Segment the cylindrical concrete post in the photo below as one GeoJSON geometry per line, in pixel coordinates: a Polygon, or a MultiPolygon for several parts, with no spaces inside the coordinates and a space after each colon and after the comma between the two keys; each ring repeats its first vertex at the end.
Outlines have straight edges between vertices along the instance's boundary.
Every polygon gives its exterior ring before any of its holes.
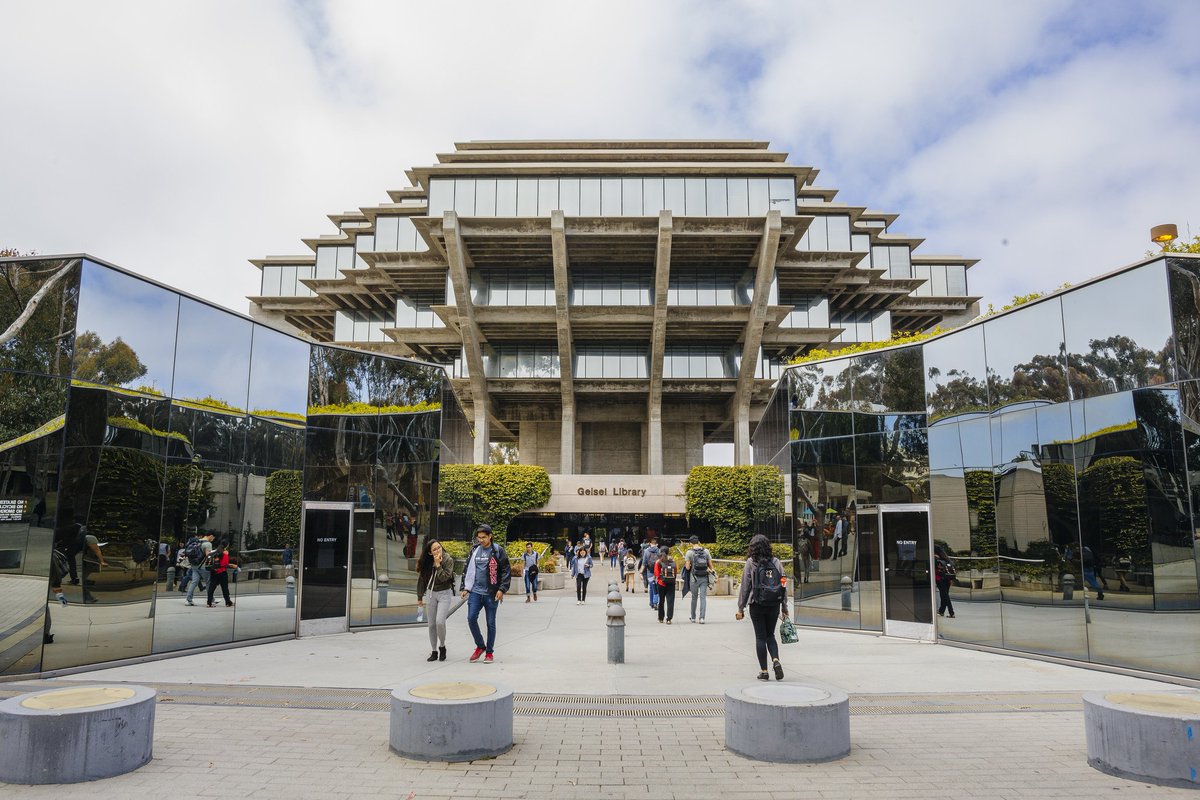
{"type": "Polygon", "coordinates": [[[392,692],[390,723],[390,749],[399,755],[418,760],[456,762],[495,757],[508,751],[513,745],[513,693],[511,688],[497,683],[460,682],[442,683],[406,683],[392,692]]]}
{"type": "Polygon", "coordinates": [[[815,763],[843,758],[850,753],[849,699],[846,693],[834,687],[820,684],[758,683],[734,687],[725,692],[725,744],[730,751],[752,759],[781,763],[815,763]]]}
{"type": "Polygon", "coordinates": [[[381,574],[377,580],[377,590],[378,594],[377,603],[377,608],[388,608],[388,596],[390,581],[389,576],[385,574],[381,574]]]}
{"type": "Polygon", "coordinates": [[[287,608],[295,608],[296,602],[296,580],[294,576],[288,576],[285,581],[286,586],[285,595],[287,608]]]}
{"type": "Polygon", "coordinates": [[[1193,789],[1200,788],[1200,734],[1200,701],[1194,690],[1176,691],[1145,691],[1118,693],[1091,693],[1083,695],[1087,762],[1098,770],[1125,778],[1193,789]]]}
{"type": "Polygon", "coordinates": [[[167,586],[166,587],[167,591],[174,591],[176,582],[176,570],[175,566],[169,566],[166,571],[167,586]]]}
{"type": "Polygon", "coordinates": [[[96,780],[127,773],[149,762],[152,755],[156,692],[146,687],[126,686],[90,686],[42,691],[16,696],[0,702],[0,781],[22,784],[62,784],[96,780]]]}
{"type": "Polygon", "coordinates": [[[625,664],[625,611],[621,602],[610,602],[606,611],[608,631],[608,664],[625,664]]]}
{"type": "Polygon", "coordinates": [[[853,580],[848,576],[843,576],[840,581],[841,607],[842,611],[848,611],[852,610],[852,590],[853,580]]]}
{"type": "Polygon", "coordinates": [[[1062,578],[1063,596],[1063,600],[1072,600],[1075,586],[1075,577],[1071,574],[1064,574],[1062,578]]]}

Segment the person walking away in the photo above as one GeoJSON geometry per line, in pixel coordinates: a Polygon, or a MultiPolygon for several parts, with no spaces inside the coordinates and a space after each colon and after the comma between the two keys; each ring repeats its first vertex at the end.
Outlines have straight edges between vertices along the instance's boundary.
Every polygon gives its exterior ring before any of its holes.
{"type": "Polygon", "coordinates": [[[649,596],[650,606],[653,610],[659,607],[658,597],[658,586],[654,578],[654,569],[661,553],[655,538],[650,538],[642,551],[641,566],[645,583],[649,596]]]}
{"type": "Polygon", "coordinates": [[[670,556],[668,549],[663,548],[660,552],[657,560],[654,565],[654,581],[657,586],[658,600],[658,619],[660,623],[664,623],[664,615],[666,624],[672,624],[674,607],[677,564],[670,556]]]}
{"type": "Polygon", "coordinates": [[[935,579],[939,595],[939,607],[937,612],[939,616],[945,616],[948,611],[949,618],[954,618],[955,614],[950,596],[950,590],[956,575],[956,569],[945,548],[939,545],[935,550],[935,579]]]}
{"type": "Polygon", "coordinates": [[[231,599],[228,586],[229,570],[238,566],[231,562],[228,543],[222,539],[210,574],[207,597],[207,607],[213,607],[216,587],[220,586],[225,605],[231,608],[235,604],[231,599]]]}
{"type": "Polygon", "coordinates": [[[86,526],[79,525],[79,535],[83,543],[82,554],[83,599],[85,604],[92,604],[100,601],[93,595],[89,587],[96,583],[90,577],[108,565],[101,551],[97,537],[88,532],[86,526]]]}
{"type": "Polygon", "coordinates": [[[623,566],[625,587],[628,592],[632,594],[636,593],[637,564],[637,560],[632,551],[626,551],[624,558],[623,566]]]}
{"type": "Polygon", "coordinates": [[[468,600],[467,620],[476,648],[469,660],[474,663],[483,655],[485,663],[493,663],[497,609],[511,585],[511,567],[504,548],[494,546],[491,526],[482,523],[476,530],[476,543],[465,566],[460,587],[461,597],[468,600]],[[479,626],[478,619],[481,610],[485,612],[488,631],[486,643],[479,626]]]}
{"type": "Polygon", "coordinates": [[[587,549],[581,545],[577,552],[573,564],[573,573],[576,582],[577,598],[577,605],[583,605],[586,601],[587,587],[593,565],[593,561],[587,549]]]}
{"type": "Polygon", "coordinates": [[[533,601],[537,601],[538,579],[539,575],[538,556],[531,543],[527,543],[524,554],[522,555],[523,565],[524,585],[526,596],[526,603],[530,602],[531,595],[533,601]]]}
{"type": "Polygon", "coordinates": [[[614,542],[609,548],[608,554],[610,562],[609,566],[614,569],[617,568],[620,561],[620,552],[621,546],[614,542]]]}
{"type": "Polygon", "coordinates": [[[426,613],[431,651],[427,661],[445,661],[447,621],[454,601],[454,560],[437,539],[428,539],[423,546],[418,563],[417,599],[419,608],[426,608],[426,613]]]}
{"type": "Polygon", "coordinates": [[[204,581],[205,569],[212,547],[209,537],[203,537],[191,536],[186,544],[184,551],[189,563],[188,584],[188,590],[186,596],[186,603],[190,606],[194,605],[193,598],[197,588],[205,592],[206,586],[204,581]]]}
{"type": "Polygon", "coordinates": [[[768,673],[767,656],[771,656],[776,680],[783,680],[784,673],[779,659],[778,644],[775,634],[776,625],[779,620],[788,618],[783,565],[773,554],[769,540],[763,534],[757,534],[751,540],[741,582],[736,619],[742,620],[748,607],[755,634],[755,647],[760,669],[759,680],[767,681],[771,678],[768,673]]]}
{"type": "Polygon", "coordinates": [[[710,580],[709,576],[713,566],[713,559],[710,551],[700,545],[698,536],[692,535],[689,541],[692,546],[688,551],[685,557],[686,569],[691,573],[690,590],[692,594],[689,621],[694,623],[705,624],[707,594],[710,580]],[[697,617],[697,607],[700,611],[697,617]]]}

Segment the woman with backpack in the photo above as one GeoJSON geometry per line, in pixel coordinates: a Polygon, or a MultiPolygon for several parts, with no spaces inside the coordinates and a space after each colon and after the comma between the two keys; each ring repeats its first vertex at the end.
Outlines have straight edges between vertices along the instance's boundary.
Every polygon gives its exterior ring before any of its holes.
{"type": "Polygon", "coordinates": [[[630,593],[636,593],[637,563],[637,559],[632,550],[626,550],[623,561],[625,588],[630,593]]]}
{"type": "Polygon", "coordinates": [[[950,618],[954,618],[955,614],[950,595],[950,590],[956,575],[956,569],[945,548],[940,545],[935,548],[935,579],[939,595],[939,608],[937,612],[939,616],[944,616],[948,610],[950,618]]]}
{"type": "Polygon", "coordinates": [[[760,668],[759,680],[769,681],[767,658],[768,652],[772,660],[776,680],[783,680],[784,673],[779,660],[778,645],[775,633],[777,622],[788,617],[783,565],[773,554],[770,542],[765,535],[757,534],[751,540],[741,582],[736,619],[743,620],[748,605],[755,634],[755,646],[760,668]]]}
{"type": "Polygon", "coordinates": [[[231,562],[228,542],[223,540],[219,546],[219,554],[212,566],[208,584],[207,607],[213,607],[216,587],[220,586],[226,607],[233,607],[235,603],[231,600],[228,585],[229,569],[237,569],[237,564],[231,562]]]}
{"type": "Polygon", "coordinates": [[[576,552],[572,567],[572,572],[575,577],[577,593],[577,605],[582,605],[586,602],[587,584],[590,579],[593,562],[587,547],[580,546],[576,552]]]}
{"type": "Polygon", "coordinates": [[[454,560],[437,539],[430,538],[424,543],[418,563],[417,599],[419,608],[424,608],[428,597],[428,606],[426,613],[431,651],[427,661],[446,661],[445,643],[448,617],[454,605],[454,560]]]}
{"type": "Polygon", "coordinates": [[[677,564],[670,556],[668,549],[664,547],[660,552],[657,560],[654,565],[654,579],[657,586],[658,600],[658,619],[660,623],[664,622],[665,613],[665,624],[672,624],[674,605],[677,564]]]}

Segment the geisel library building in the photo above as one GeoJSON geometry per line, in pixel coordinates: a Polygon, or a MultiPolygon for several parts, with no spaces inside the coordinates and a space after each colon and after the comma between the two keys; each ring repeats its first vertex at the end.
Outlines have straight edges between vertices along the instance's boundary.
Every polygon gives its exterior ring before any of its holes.
{"type": "MultiPolygon", "coordinates": [[[[429,535],[465,539],[470,524],[438,513],[438,466],[488,460],[490,443],[516,444],[521,462],[547,468],[554,492],[548,506],[514,520],[511,534],[549,541],[587,531],[674,537],[686,531],[682,482],[710,443],[733,443],[737,463],[776,464],[787,478],[787,514],[764,529],[796,550],[795,617],[804,623],[994,648],[1200,679],[1200,581],[1195,550],[1200,476],[1200,258],[1154,258],[981,321],[967,285],[969,258],[917,255],[919,240],[893,232],[895,215],[844,204],[765,143],[739,141],[467,142],[410,175],[385,203],[331,216],[337,232],[307,240],[309,254],[260,259],[262,286],[245,318],[85,256],[0,261],[21,292],[54,282],[0,359],[0,675],[59,672],[126,660],[416,619],[413,547],[429,535]],[[192,609],[154,555],[154,544],[200,533],[228,539],[240,553],[233,608],[192,609]],[[914,345],[786,366],[815,347],[873,341],[940,323],[956,329],[914,345]],[[954,618],[935,616],[931,555],[937,545],[957,563],[954,618]],[[845,517],[846,548],[799,539],[810,526],[826,537],[839,514],[845,517]]],[[[0,302],[0,327],[7,328],[21,309],[0,302]]]]}

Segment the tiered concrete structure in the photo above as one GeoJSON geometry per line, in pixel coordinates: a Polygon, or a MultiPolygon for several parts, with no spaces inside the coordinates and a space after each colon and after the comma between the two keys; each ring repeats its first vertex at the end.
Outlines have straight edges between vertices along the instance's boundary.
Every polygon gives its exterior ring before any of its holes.
{"type": "Polygon", "coordinates": [[[489,441],[517,442],[522,462],[540,464],[554,474],[678,475],[703,462],[704,443],[734,441],[738,463],[750,463],[749,433],[785,360],[822,344],[886,338],[894,330],[923,329],[974,308],[965,280],[972,259],[913,255],[921,240],[888,232],[897,216],[835,202],[835,191],[814,186],[817,169],[794,165],[763,141],[473,141],[438,156],[438,164],[409,170],[410,187],[388,192],[391,202],[331,216],[338,233],[304,241],[314,253],[301,257],[271,257],[253,262],[263,271],[263,289],[252,301],[252,313],[288,323],[316,339],[445,363],[476,429],[475,460],[486,461],[489,441]]]}

